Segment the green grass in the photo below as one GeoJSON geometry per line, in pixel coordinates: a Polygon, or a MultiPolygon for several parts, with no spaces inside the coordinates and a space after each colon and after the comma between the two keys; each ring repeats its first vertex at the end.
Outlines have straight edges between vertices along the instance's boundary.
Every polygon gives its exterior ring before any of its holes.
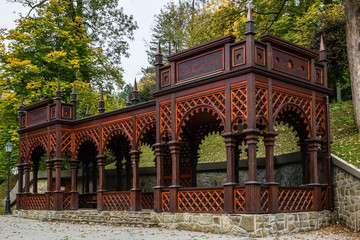
{"type": "MultiPolygon", "coordinates": [[[[0,202],[6,197],[7,189],[7,180],[6,180],[0,184],[0,202]]],[[[18,175],[15,176],[11,175],[10,176],[10,192],[16,184],[16,183],[18,180],[18,175]]]]}
{"type": "Polygon", "coordinates": [[[352,164],[360,168],[360,135],[357,129],[354,117],[353,105],[352,101],[346,101],[346,102],[330,104],[330,122],[331,138],[333,142],[331,146],[331,151],[336,155],[342,158],[352,164]]]}

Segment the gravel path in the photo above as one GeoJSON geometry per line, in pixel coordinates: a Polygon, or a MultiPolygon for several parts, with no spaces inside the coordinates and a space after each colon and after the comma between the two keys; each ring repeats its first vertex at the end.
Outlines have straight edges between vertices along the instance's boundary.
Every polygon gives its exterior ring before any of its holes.
{"type": "MultiPolygon", "coordinates": [[[[210,240],[231,240],[240,239],[244,240],[250,238],[239,237],[228,235],[206,234],[204,233],[153,228],[120,227],[99,225],[73,224],[67,223],[47,222],[18,218],[10,216],[0,216],[0,239],[12,239],[17,240],[21,239],[32,240],[81,240],[85,239],[106,240],[116,239],[127,240],[201,240],[205,239],[210,240]]],[[[260,238],[265,239],[291,240],[300,239],[306,240],[315,239],[325,240],[326,239],[343,240],[348,239],[354,240],[360,239],[359,233],[353,233],[345,230],[341,227],[336,225],[327,229],[309,233],[296,234],[284,236],[276,236],[268,238],[260,238]]]]}

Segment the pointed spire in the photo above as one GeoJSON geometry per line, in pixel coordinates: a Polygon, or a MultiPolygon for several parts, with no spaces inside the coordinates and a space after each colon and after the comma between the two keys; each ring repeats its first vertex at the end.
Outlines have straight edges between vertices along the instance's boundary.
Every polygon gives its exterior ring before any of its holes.
{"type": "Polygon", "coordinates": [[[103,96],[103,92],[101,88],[100,92],[100,96],[99,105],[98,112],[100,113],[104,113],[105,111],[105,102],[103,96]]]}
{"type": "Polygon", "coordinates": [[[131,102],[133,104],[137,104],[139,101],[139,94],[138,92],[136,79],[135,77],[134,85],[132,93],[132,97],[131,102]]]}
{"type": "Polygon", "coordinates": [[[76,94],[76,90],[75,83],[73,83],[72,94],[76,94]]]}
{"type": "Polygon", "coordinates": [[[86,115],[85,113],[86,117],[88,117],[90,116],[89,106],[88,104],[86,107],[86,115]]]}
{"type": "Polygon", "coordinates": [[[319,61],[327,61],[327,51],[325,47],[324,41],[322,36],[321,34],[320,41],[320,46],[319,57],[319,61]]]}

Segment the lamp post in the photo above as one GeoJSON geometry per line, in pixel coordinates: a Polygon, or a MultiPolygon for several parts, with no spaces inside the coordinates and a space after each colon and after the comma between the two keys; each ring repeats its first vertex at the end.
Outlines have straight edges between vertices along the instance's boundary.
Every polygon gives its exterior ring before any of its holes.
{"type": "Polygon", "coordinates": [[[5,208],[5,213],[11,214],[10,205],[10,156],[13,149],[13,144],[11,142],[7,142],[5,146],[6,151],[8,155],[8,169],[7,182],[8,180],[7,189],[7,194],[5,208]]]}

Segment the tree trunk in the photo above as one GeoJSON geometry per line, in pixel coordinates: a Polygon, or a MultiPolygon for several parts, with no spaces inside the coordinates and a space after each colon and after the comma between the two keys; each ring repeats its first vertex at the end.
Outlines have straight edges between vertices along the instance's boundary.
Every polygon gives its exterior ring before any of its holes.
{"type": "Polygon", "coordinates": [[[360,0],[345,0],[345,6],[346,28],[347,50],[349,63],[351,84],[352,90],[352,96],[353,100],[355,117],[357,126],[360,131],[360,0]]]}

